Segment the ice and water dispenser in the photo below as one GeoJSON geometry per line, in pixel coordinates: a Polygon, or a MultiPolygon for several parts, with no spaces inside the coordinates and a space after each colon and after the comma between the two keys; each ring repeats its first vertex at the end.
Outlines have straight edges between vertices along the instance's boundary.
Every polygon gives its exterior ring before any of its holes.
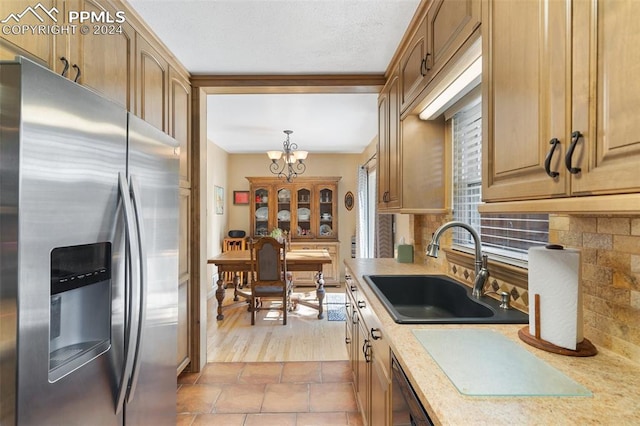
{"type": "Polygon", "coordinates": [[[111,242],[98,243],[56,248],[51,252],[51,274],[49,364],[49,381],[54,382],[108,350],[111,342],[111,242]]]}

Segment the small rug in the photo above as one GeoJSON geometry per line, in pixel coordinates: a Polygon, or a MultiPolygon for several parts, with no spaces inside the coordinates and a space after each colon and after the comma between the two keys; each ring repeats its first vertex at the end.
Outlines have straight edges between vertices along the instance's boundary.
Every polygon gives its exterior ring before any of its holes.
{"type": "Polygon", "coordinates": [[[325,298],[327,317],[328,321],[346,321],[345,302],[345,293],[326,293],[325,298]]]}

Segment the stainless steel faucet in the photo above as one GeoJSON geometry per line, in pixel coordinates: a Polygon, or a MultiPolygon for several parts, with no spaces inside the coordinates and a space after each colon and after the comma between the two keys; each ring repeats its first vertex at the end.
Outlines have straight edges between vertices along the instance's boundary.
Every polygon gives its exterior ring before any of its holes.
{"type": "Polygon", "coordinates": [[[461,227],[467,230],[473,237],[475,248],[475,278],[473,286],[472,295],[477,298],[481,297],[483,294],[483,290],[489,277],[489,272],[487,268],[488,259],[487,255],[483,255],[481,249],[481,242],[479,236],[473,227],[463,222],[457,221],[450,221],[440,226],[435,232],[432,237],[432,239],[426,250],[426,255],[432,257],[437,258],[439,249],[439,241],[444,231],[452,227],[461,227]]]}

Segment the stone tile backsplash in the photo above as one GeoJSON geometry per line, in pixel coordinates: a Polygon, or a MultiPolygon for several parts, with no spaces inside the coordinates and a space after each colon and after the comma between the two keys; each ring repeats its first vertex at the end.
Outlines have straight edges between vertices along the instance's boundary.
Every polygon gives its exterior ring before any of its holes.
{"type": "MultiPolygon", "coordinates": [[[[581,282],[583,294],[584,336],[597,346],[606,348],[640,364],[640,216],[596,216],[551,214],[550,218],[549,237],[550,242],[581,250],[581,282]]],[[[413,215],[412,223],[416,244],[416,262],[425,262],[424,250],[436,228],[450,219],[450,215],[413,215]]],[[[528,310],[528,290],[507,282],[492,280],[492,287],[510,292],[517,307],[522,310],[528,310]]],[[[463,267],[448,262],[441,255],[439,259],[427,259],[427,262],[438,261],[442,272],[465,281],[463,267]]],[[[448,235],[442,243],[447,246],[451,242],[448,235]]]]}

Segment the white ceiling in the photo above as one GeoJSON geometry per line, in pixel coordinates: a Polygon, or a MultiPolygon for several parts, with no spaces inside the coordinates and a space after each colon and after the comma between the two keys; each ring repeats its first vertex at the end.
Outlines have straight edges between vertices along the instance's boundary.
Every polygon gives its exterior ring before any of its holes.
{"type": "MultiPolygon", "coordinates": [[[[393,55],[418,5],[418,0],[128,0],[131,5],[186,68],[193,74],[231,75],[342,74],[383,74],[393,55]]],[[[283,129],[293,129],[292,139],[301,149],[313,152],[360,152],[377,134],[377,94],[259,94],[253,95],[210,95],[208,101],[208,138],[229,153],[256,152],[280,148],[284,139],[283,129]]]]}

